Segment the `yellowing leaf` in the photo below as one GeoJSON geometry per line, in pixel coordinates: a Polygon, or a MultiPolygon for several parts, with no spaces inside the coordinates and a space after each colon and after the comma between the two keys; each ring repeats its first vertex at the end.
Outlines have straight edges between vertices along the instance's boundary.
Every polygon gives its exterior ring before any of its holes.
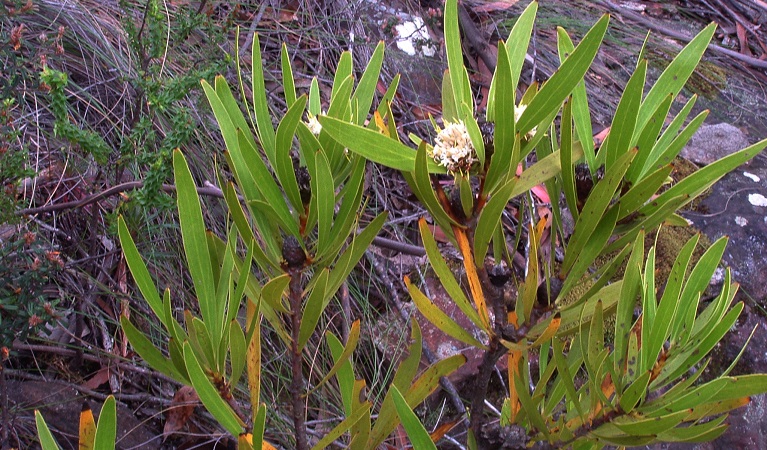
{"type": "Polygon", "coordinates": [[[96,425],[92,411],[86,400],[83,404],[80,417],[79,434],[79,450],[93,450],[96,432],[96,425]]]}

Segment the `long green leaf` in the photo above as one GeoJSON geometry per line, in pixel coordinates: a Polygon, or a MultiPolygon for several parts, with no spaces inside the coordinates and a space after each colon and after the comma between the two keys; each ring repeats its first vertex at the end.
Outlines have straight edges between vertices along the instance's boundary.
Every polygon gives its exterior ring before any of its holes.
{"type": "MultiPolygon", "coordinates": [[[[177,190],[177,199],[182,238],[185,253],[203,319],[212,324],[218,323],[215,313],[215,307],[214,278],[205,237],[205,227],[197,191],[188,166],[180,151],[176,150],[173,156],[175,179],[177,190]]],[[[221,326],[215,326],[210,329],[214,336],[221,336],[221,326]]]]}
{"type": "Polygon", "coordinates": [[[472,334],[452,319],[430,300],[426,296],[423,292],[411,283],[408,277],[405,277],[405,283],[413,301],[420,312],[425,317],[440,330],[449,336],[459,341],[477,348],[486,349],[487,347],[476,339],[472,334]]]}
{"type": "Polygon", "coordinates": [[[555,339],[552,341],[553,347],[553,353],[555,362],[559,375],[557,378],[558,382],[563,386],[569,402],[573,403],[580,417],[584,417],[584,412],[578,399],[578,397],[574,383],[575,378],[572,373],[565,359],[564,344],[560,339],[555,339]]]}
{"type": "Polygon", "coordinates": [[[335,99],[339,94],[341,86],[347,78],[352,77],[353,67],[353,63],[351,51],[347,50],[341,53],[335,72],[331,93],[331,101],[335,99]]]}
{"type": "MultiPolygon", "coordinates": [[[[633,314],[641,288],[641,270],[644,254],[644,232],[640,232],[632,247],[632,252],[627,263],[624,273],[623,284],[617,309],[615,321],[614,344],[614,358],[615,370],[622,373],[626,360],[628,342],[631,331],[633,314]]],[[[621,386],[623,380],[615,380],[617,386],[621,386]]]]}
{"type": "Polygon", "coordinates": [[[374,220],[369,223],[367,227],[354,238],[351,243],[340,257],[336,260],[336,264],[330,274],[328,289],[328,295],[332,296],[338,290],[362,256],[385,223],[388,213],[385,212],[378,215],[374,220]]]}
{"type": "Polygon", "coordinates": [[[152,368],[180,382],[187,381],[185,376],[180,373],[173,364],[170,359],[165,357],[157,347],[140,331],[131,323],[127,317],[123,316],[120,319],[121,327],[136,353],[152,368]]]}
{"type": "Polygon", "coordinates": [[[666,148],[657,153],[653,153],[644,166],[643,174],[673,161],[703,123],[708,115],[708,111],[703,111],[690,121],[690,122],[666,148]]]}
{"type": "Polygon", "coordinates": [[[632,412],[637,405],[643,400],[646,394],[648,385],[653,371],[649,370],[644,372],[631,383],[621,396],[619,402],[621,410],[628,413],[632,412]]]}
{"type": "Polygon", "coordinates": [[[633,184],[637,183],[648,159],[653,154],[659,154],[663,151],[655,151],[658,139],[673,101],[672,95],[668,95],[662,103],[658,107],[636,140],[636,146],[638,150],[638,155],[634,160],[626,175],[627,180],[633,184]]]}
{"type": "Polygon", "coordinates": [[[234,124],[224,104],[214,89],[208,83],[202,80],[202,86],[218,124],[227,149],[230,160],[230,166],[233,171],[238,184],[242,190],[244,197],[249,200],[260,199],[260,193],[254,179],[251,174],[246,168],[245,162],[239,149],[239,141],[237,135],[237,128],[234,124]]]}
{"type": "Polygon", "coordinates": [[[485,183],[485,192],[493,192],[498,185],[508,176],[511,170],[514,148],[520,144],[516,140],[514,113],[515,101],[515,91],[511,68],[504,43],[499,41],[498,48],[498,60],[494,78],[495,86],[494,97],[495,123],[493,141],[494,150],[487,173],[485,183]]]}
{"type": "Polygon", "coordinates": [[[651,418],[633,417],[621,420],[616,418],[612,423],[627,434],[635,436],[640,436],[655,435],[669,430],[675,427],[681,423],[689,413],[688,409],[663,416],[651,418]]]}
{"type": "Polygon", "coordinates": [[[118,232],[125,259],[132,276],[142,295],[156,316],[166,328],[170,328],[170,324],[166,317],[158,291],[128,229],[122,216],[118,216],[118,232]]]}
{"type": "Polygon", "coordinates": [[[261,193],[261,199],[270,206],[276,217],[281,228],[295,237],[300,235],[297,220],[291,213],[281,191],[275,182],[269,170],[263,162],[255,148],[251,147],[241,131],[238,129],[239,148],[242,153],[242,157],[245,162],[247,170],[249,171],[261,193]]]}
{"type": "Polygon", "coordinates": [[[251,90],[253,97],[254,112],[255,116],[259,140],[269,161],[274,161],[275,147],[275,132],[273,127],[266,96],[266,92],[264,79],[263,62],[261,56],[259,36],[256,32],[253,37],[252,52],[252,83],[251,90]]]}
{"type": "Polygon", "coordinates": [[[359,340],[360,323],[358,319],[352,325],[350,329],[346,345],[344,346],[338,338],[329,331],[325,333],[326,340],[333,356],[334,364],[329,372],[325,376],[318,386],[323,385],[331,376],[336,375],[341,393],[344,411],[347,416],[353,413],[353,391],[355,378],[351,356],[359,340]]]}
{"type": "Polygon", "coordinates": [[[567,253],[561,269],[562,273],[568,273],[583,249],[589,241],[597,224],[601,222],[606,210],[613,198],[636,152],[632,150],[621,156],[610,171],[606,173],[604,178],[596,184],[589,196],[582,210],[567,249],[567,253]]]}
{"type": "Polygon", "coordinates": [[[352,101],[358,103],[358,117],[353,117],[353,121],[358,125],[363,125],[366,118],[371,107],[377,83],[378,82],[384,58],[384,50],[385,46],[382,40],[376,47],[370,59],[366,68],[361,77],[352,97],[352,101]]]}
{"type": "Polygon", "coordinates": [[[445,290],[458,307],[478,328],[483,329],[483,325],[479,315],[459,284],[456,280],[455,276],[440,252],[437,243],[424,218],[419,219],[419,228],[425,250],[430,264],[445,290]]]}
{"type": "Polygon", "coordinates": [[[640,107],[645,80],[647,65],[647,61],[642,61],[628,81],[616,111],[607,141],[603,144],[599,151],[598,160],[603,161],[608,173],[620,157],[631,148],[632,138],[636,125],[637,114],[640,107]]]}
{"type": "Polygon", "coordinates": [[[619,220],[626,218],[643,206],[658,190],[668,179],[669,175],[673,169],[673,166],[669,164],[644,177],[640,182],[632,186],[620,199],[620,209],[619,220]]]}
{"type": "Polygon", "coordinates": [[[527,382],[521,378],[519,373],[515,373],[515,385],[520,387],[517,391],[518,397],[521,405],[532,425],[548,439],[550,434],[549,429],[536,403],[537,403],[530,395],[527,382]]]}
{"type": "Polygon", "coordinates": [[[726,430],[727,426],[722,424],[728,418],[724,415],[705,423],[676,428],[657,434],[658,441],[669,442],[692,443],[705,442],[712,440],[713,433],[726,430]]]}
{"type": "Polygon", "coordinates": [[[573,153],[572,106],[572,101],[569,101],[563,108],[561,123],[561,136],[560,151],[561,181],[562,187],[567,205],[571,213],[573,220],[577,222],[579,214],[577,191],[575,181],[575,165],[576,159],[573,153]]]}
{"type": "Polygon", "coordinates": [[[247,345],[244,333],[239,323],[235,320],[229,324],[229,348],[231,368],[231,375],[229,378],[231,384],[236,386],[243,373],[247,359],[247,345]]]}
{"type": "Polygon", "coordinates": [[[510,86],[513,91],[518,83],[529,45],[538,7],[538,2],[531,2],[519,16],[516,21],[509,35],[507,42],[514,45],[506,45],[511,72],[512,81],[510,86]]]}
{"type": "MultiPolygon", "coordinates": [[[[560,173],[560,155],[558,151],[547,156],[534,164],[523,172],[520,176],[512,192],[511,197],[514,197],[528,191],[535,186],[543,183],[560,173]]],[[[574,150],[573,158],[579,158],[583,154],[574,150]]]]}
{"type": "Polygon", "coordinates": [[[432,185],[428,169],[428,159],[425,144],[423,143],[418,147],[414,173],[405,175],[405,178],[414,189],[419,199],[432,216],[437,224],[441,226],[446,234],[452,237],[452,225],[458,225],[458,222],[453,219],[444,209],[437,196],[432,185]]]}
{"type": "MultiPolygon", "coordinates": [[[[495,229],[499,226],[501,216],[510,198],[516,182],[516,178],[513,178],[496,191],[480,212],[474,235],[474,244],[475,264],[479,267],[483,267],[486,254],[495,229]]],[[[496,254],[496,259],[500,256],[496,254]]]]}
{"type": "MultiPolygon", "coordinates": [[[[305,108],[306,102],[306,96],[303,95],[295,100],[278,126],[276,134],[276,150],[273,169],[285,193],[293,206],[294,210],[302,214],[304,206],[300,194],[298,184],[296,178],[296,174],[291,155],[292,146],[297,127],[305,108]]],[[[272,202],[284,202],[281,194],[272,193],[277,196],[271,199],[272,202]]]]}
{"type": "Polygon", "coordinates": [[[318,223],[317,242],[315,252],[320,259],[328,249],[333,237],[330,233],[334,217],[335,199],[334,185],[332,181],[333,177],[328,160],[324,152],[318,152],[314,155],[315,159],[315,171],[311,173],[312,203],[316,203],[317,217],[318,223]]]}
{"type": "Polygon", "coordinates": [[[695,235],[680,250],[668,276],[662,298],[659,303],[655,321],[651,325],[650,341],[643,343],[645,347],[649,347],[648,354],[650,361],[654,361],[659,356],[664,344],[669,336],[672,326],[683,317],[679,315],[680,297],[684,280],[690,260],[697,244],[699,235],[695,235]]]}
{"type": "Polygon", "coordinates": [[[397,413],[414,449],[431,449],[436,450],[436,446],[428,433],[405,399],[396,386],[392,386],[391,389],[392,396],[397,413]]]}
{"type": "Polygon", "coordinates": [[[681,195],[688,195],[688,201],[690,201],[721,178],[725,174],[752,158],[767,146],[767,139],[765,139],[702,168],[691,175],[688,176],[667,190],[651,203],[638,210],[641,214],[648,215],[671,199],[681,195]]]}
{"type": "MultiPolygon", "coordinates": [[[[593,133],[590,110],[586,91],[585,80],[581,80],[573,90],[572,96],[572,100],[569,104],[572,109],[572,116],[574,120],[578,139],[584,154],[590,173],[595,173],[598,169],[595,159],[593,133]]],[[[567,32],[562,27],[557,27],[557,38],[559,59],[561,64],[572,53],[575,47],[567,32]]]]}
{"type": "Polygon", "coordinates": [[[288,108],[290,108],[296,100],[295,83],[289,54],[288,52],[286,43],[283,43],[281,49],[281,66],[283,86],[283,92],[286,102],[288,108]]]}
{"type": "Polygon", "coordinates": [[[375,131],[328,116],[321,116],[319,120],[324,129],[332,138],[351,151],[355,152],[372,161],[400,171],[412,172],[415,167],[415,151],[393,139],[375,131]]]}
{"type": "Polygon", "coordinates": [[[41,446],[43,450],[59,450],[60,448],[41,414],[38,410],[34,410],[35,417],[35,421],[37,429],[37,433],[41,446]]]}
{"type": "Polygon", "coordinates": [[[258,450],[263,448],[264,440],[263,442],[266,420],[266,415],[267,409],[265,403],[259,403],[256,409],[257,412],[253,415],[253,435],[254,449],[258,450]]]}
{"type": "Polygon", "coordinates": [[[327,292],[329,272],[329,269],[324,269],[316,276],[316,280],[314,287],[306,300],[304,310],[301,319],[301,324],[299,333],[298,348],[301,349],[305,346],[311,336],[314,332],[321,315],[328,303],[329,297],[327,292]]]}
{"type": "Polygon", "coordinates": [[[109,395],[106,399],[102,407],[99,417],[95,436],[94,445],[94,449],[105,450],[114,449],[116,440],[117,422],[116,407],[114,395],[109,395]]]}
{"type": "Polygon", "coordinates": [[[217,389],[210,381],[197,360],[189,343],[188,342],[183,344],[183,353],[186,366],[189,373],[191,383],[204,406],[225,429],[234,436],[238,436],[243,430],[244,425],[231,408],[218,393],[217,389]]]}
{"type": "Polygon", "coordinates": [[[462,104],[473,105],[472,95],[470,91],[464,90],[468,83],[468,79],[463,61],[463,51],[461,46],[459,24],[457,8],[457,0],[449,0],[445,3],[444,18],[444,24],[445,46],[447,57],[452,92],[443,92],[443,96],[452,94],[456,104],[460,109],[462,104]]]}
{"type": "MultiPolygon", "coordinates": [[[[239,201],[233,184],[229,183],[224,188],[224,196],[228,211],[236,227],[238,232],[244,241],[249,243],[258,242],[251,226],[239,201]]],[[[271,258],[267,254],[261,247],[261,245],[252,245],[253,257],[259,267],[266,272],[270,273],[274,270],[279,269],[279,262],[271,258]]]]}
{"type": "Polygon", "coordinates": [[[332,239],[325,254],[328,257],[338,255],[345,242],[354,229],[364,190],[363,187],[366,164],[366,160],[358,155],[354,155],[352,165],[351,174],[344,184],[344,186],[337,197],[342,199],[331,230],[332,239]]]}
{"type": "MultiPolygon", "coordinates": [[[[603,305],[603,311],[608,314],[615,309],[620,295],[622,281],[618,281],[604,287],[595,295],[584,302],[574,306],[571,305],[561,308],[561,315],[562,321],[556,336],[565,336],[578,330],[580,326],[587,326],[593,318],[594,311],[597,301],[601,301],[603,305]]],[[[529,333],[536,335],[541,333],[545,322],[541,322],[530,329],[529,333]]]]}
{"type": "Polygon", "coordinates": [[[454,95],[452,94],[453,90],[449,70],[444,70],[441,87],[442,97],[442,113],[443,119],[451,122],[455,122],[459,120],[459,110],[456,104],[454,95]]]}
{"type": "Polygon", "coordinates": [[[717,25],[713,22],[703,30],[678,54],[661,75],[646,96],[639,111],[636,129],[642,130],[658,106],[670,92],[675,97],[685,84],[699,62],[709,43],[715,31],[717,25]]]}
{"type": "Polygon", "coordinates": [[[564,101],[583,78],[584,75],[590,66],[600,46],[609,22],[609,15],[604,15],[590,30],[567,59],[545,84],[529,104],[517,123],[517,132],[524,135],[538,125],[547,117],[559,109],[564,101]]]}
{"type": "Polygon", "coordinates": [[[687,371],[696,364],[715,347],[737,320],[743,308],[743,302],[737,304],[717,323],[713,326],[704,338],[694,343],[692,350],[680,355],[676,357],[676,361],[667,361],[659,376],[653,383],[654,386],[661,386],[663,381],[675,379],[687,371]]]}
{"type": "MultiPolygon", "coordinates": [[[[348,123],[352,123],[350,98],[354,83],[353,77],[349,75],[342,81],[329,105],[327,115],[344,121],[348,123]]],[[[348,168],[348,160],[345,155],[344,146],[339,143],[325,132],[321,132],[319,136],[320,142],[334,172],[338,176],[334,179],[339,180],[347,174],[344,168],[348,168]]]]}
{"type": "Polygon", "coordinates": [[[728,240],[726,237],[722,237],[712,244],[710,246],[699,259],[687,278],[684,288],[680,296],[680,301],[678,313],[680,320],[674,323],[671,334],[673,342],[679,341],[682,336],[682,332],[686,329],[687,337],[690,336],[698,306],[697,301],[703,292],[707,288],[714,273],[725,251],[728,240]]]}
{"type": "MultiPolygon", "coordinates": [[[[604,252],[604,248],[613,234],[617,218],[618,208],[612,208],[607,212],[599,223],[594,227],[593,232],[584,246],[582,246],[567,274],[565,282],[557,299],[562,299],[576,286],[578,282],[583,281],[583,275],[588,273],[588,268],[593,265],[598,256],[604,252]]],[[[567,248],[568,253],[575,251],[572,245],[567,248]]]]}

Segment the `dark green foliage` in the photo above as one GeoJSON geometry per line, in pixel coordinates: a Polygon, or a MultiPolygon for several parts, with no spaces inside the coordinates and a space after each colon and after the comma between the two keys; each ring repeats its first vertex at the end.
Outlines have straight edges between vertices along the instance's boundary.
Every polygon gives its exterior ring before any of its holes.
{"type": "Polygon", "coordinates": [[[10,348],[15,339],[23,340],[30,334],[55,317],[55,302],[47,301],[42,290],[49,282],[52,275],[63,267],[63,262],[60,258],[58,252],[52,251],[38,241],[34,233],[27,233],[22,236],[14,236],[7,242],[0,244],[0,347],[10,348]]]}
{"type": "Polygon", "coordinates": [[[49,98],[49,105],[55,118],[54,135],[63,138],[80,147],[88,154],[92,155],[96,162],[100,164],[106,164],[110,152],[110,148],[101,136],[92,131],[82,129],[70,122],[66,92],[68,85],[68,74],[46,67],[40,74],[41,83],[48,88],[49,98]]]}

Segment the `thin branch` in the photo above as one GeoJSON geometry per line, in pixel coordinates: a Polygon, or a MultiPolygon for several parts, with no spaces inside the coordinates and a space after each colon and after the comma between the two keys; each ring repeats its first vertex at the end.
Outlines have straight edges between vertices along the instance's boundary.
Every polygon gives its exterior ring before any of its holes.
{"type": "MultiPolygon", "coordinates": [[[[607,0],[599,0],[602,5],[617,12],[622,16],[642,24],[643,26],[684,42],[689,42],[692,38],[669,28],[653,23],[642,16],[629,10],[620,7],[607,0]]],[[[708,48],[715,52],[726,55],[745,63],[751,66],[760,68],[767,69],[767,60],[761,60],[757,58],[748,56],[732,50],[713,44],[708,44],[708,48]]]]}
{"type": "MultiPolygon", "coordinates": [[[[144,187],[144,181],[133,181],[120,184],[109,188],[103,191],[90,195],[79,200],[32,208],[22,209],[15,212],[15,216],[22,216],[39,214],[49,212],[55,212],[70,209],[74,209],[83,207],[99,201],[105,198],[117,195],[123,192],[144,187]]],[[[220,198],[224,198],[222,190],[216,187],[208,186],[210,187],[197,187],[198,194],[220,198]]],[[[163,184],[161,189],[166,192],[176,192],[176,186],[168,184],[163,184]]]]}

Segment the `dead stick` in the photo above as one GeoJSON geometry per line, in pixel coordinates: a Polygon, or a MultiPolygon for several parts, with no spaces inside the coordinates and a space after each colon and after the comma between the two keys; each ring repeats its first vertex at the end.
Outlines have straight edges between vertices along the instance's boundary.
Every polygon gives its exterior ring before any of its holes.
{"type": "MultiPolygon", "coordinates": [[[[691,38],[668,28],[650,22],[640,15],[628,10],[621,8],[609,1],[605,0],[599,2],[604,6],[615,11],[621,15],[632,20],[636,21],[649,28],[684,42],[689,42],[691,38]]],[[[743,55],[738,52],[724,48],[714,44],[709,44],[708,48],[714,51],[731,57],[754,67],[767,69],[767,61],[756,58],[743,55]]]]}

